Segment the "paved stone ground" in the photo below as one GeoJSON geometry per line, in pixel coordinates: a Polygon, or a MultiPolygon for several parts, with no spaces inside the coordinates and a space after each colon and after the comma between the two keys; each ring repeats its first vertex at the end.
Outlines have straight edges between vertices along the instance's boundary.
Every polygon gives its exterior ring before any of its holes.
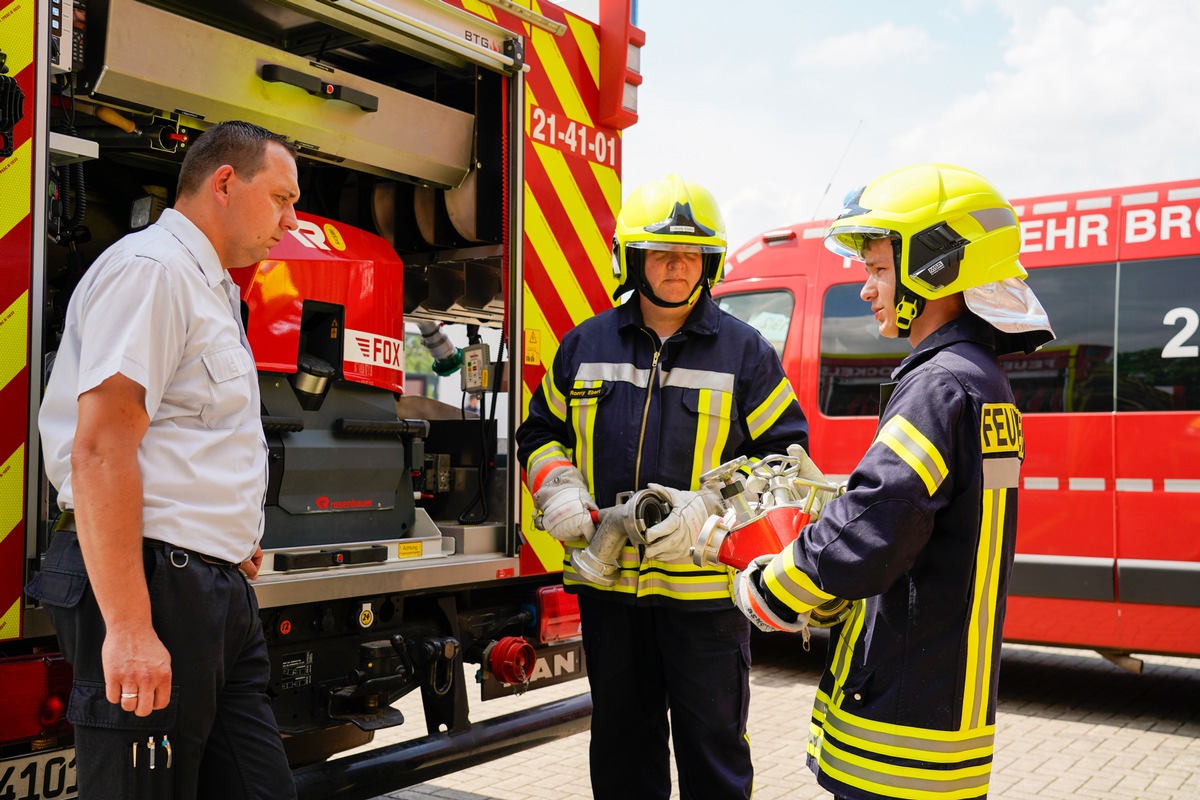
{"type": "MultiPolygon", "coordinates": [[[[1200,797],[1200,660],[1149,656],[1142,675],[1128,673],[1090,652],[1007,645],[1003,656],[998,734],[990,796],[994,798],[1100,798],[1116,800],[1192,800],[1200,797]]],[[[755,638],[749,727],[756,769],[756,800],[828,798],[805,767],[803,750],[809,715],[824,654],[824,640],[814,637],[812,652],[804,653],[790,638],[755,638]]],[[[591,796],[587,775],[588,733],[584,733],[387,795],[385,800],[588,800],[591,796]]],[[[400,741],[425,728],[418,699],[399,704],[409,721],[389,737],[381,735],[373,747],[400,741]]],[[[528,702],[505,699],[474,706],[473,718],[480,719],[517,710],[528,702]]],[[[580,681],[539,690],[532,697],[547,701],[577,694],[586,684],[580,681]]]]}

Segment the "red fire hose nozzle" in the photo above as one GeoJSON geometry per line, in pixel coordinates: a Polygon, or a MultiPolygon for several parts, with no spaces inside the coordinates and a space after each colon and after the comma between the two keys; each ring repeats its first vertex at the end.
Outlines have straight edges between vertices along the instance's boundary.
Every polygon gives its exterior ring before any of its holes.
{"type": "Polygon", "coordinates": [[[810,515],[802,508],[792,505],[773,507],[740,526],[731,515],[710,517],[702,528],[692,552],[693,562],[698,566],[712,566],[723,564],[742,570],[761,555],[778,553],[795,540],[799,532],[810,520],[810,515]]]}

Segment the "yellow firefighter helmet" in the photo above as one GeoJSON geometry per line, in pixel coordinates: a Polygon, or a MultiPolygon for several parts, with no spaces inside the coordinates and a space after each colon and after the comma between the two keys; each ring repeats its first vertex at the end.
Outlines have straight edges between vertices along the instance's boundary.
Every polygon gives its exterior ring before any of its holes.
{"type": "Polygon", "coordinates": [[[627,291],[636,290],[652,302],[665,307],[691,304],[702,289],[714,286],[722,277],[727,245],[724,221],[712,194],[697,184],[688,182],[673,174],[664,179],[645,184],[634,190],[624,204],[617,218],[613,244],[613,271],[618,283],[614,298],[627,291]],[[668,303],[656,297],[646,281],[643,268],[646,250],[693,249],[702,254],[702,276],[686,301],[668,303]]]}
{"type": "Polygon", "coordinates": [[[867,240],[885,237],[893,242],[897,275],[897,307],[909,309],[897,323],[906,330],[925,305],[920,301],[945,297],[978,286],[1027,276],[1018,259],[1021,241],[1018,221],[1013,207],[990,182],[971,170],[944,164],[923,164],[892,171],[850,194],[840,215],[829,227],[824,245],[837,254],[860,259],[867,240]]]}
{"type": "Polygon", "coordinates": [[[921,164],[892,171],[850,194],[838,218],[831,224],[823,241],[827,248],[840,255],[861,259],[868,240],[889,239],[892,243],[897,280],[895,300],[899,333],[907,337],[913,320],[921,314],[925,302],[961,292],[969,309],[1001,332],[996,346],[1001,354],[1019,349],[1029,353],[1054,338],[1046,313],[1023,279],[1028,275],[1018,259],[1022,240],[1015,209],[988,180],[965,168],[943,164],[921,164]]]}

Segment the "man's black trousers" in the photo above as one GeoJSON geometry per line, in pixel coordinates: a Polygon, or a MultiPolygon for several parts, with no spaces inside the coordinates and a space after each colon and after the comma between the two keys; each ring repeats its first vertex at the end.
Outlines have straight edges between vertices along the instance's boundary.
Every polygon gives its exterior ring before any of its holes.
{"type": "Polygon", "coordinates": [[[155,631],[171,655],[172,683],[170,705],[141,718],[106,701],[101,653],[106,628],[87,579],[75,532],[55,531],[40,574],[30,593],[40,597],[50,614],[64,654],[73,667],[75,679],[67,715],[75,728],[79,795],[86,800],[113,798],[148,800],[211,798],[215,800],[275,800],[295,797],[292,777],[266,693],[270,668],[256,598],[247,580],[235,566],[208,563],[198,555],[148,541],[141,562],[130,567],[146,571],[155,631]]]}

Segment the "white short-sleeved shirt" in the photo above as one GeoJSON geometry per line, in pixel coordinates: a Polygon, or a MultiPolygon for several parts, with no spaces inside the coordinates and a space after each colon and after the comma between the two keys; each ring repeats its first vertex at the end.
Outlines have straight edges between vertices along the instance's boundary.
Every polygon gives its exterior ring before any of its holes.
{"type": "Polygon", "coordinates": [[[183,215],[169,208],[153,226],[125,237],[104,252],[90,268],[70,299],[63,340],[57,354],[38,418],[48,479],[58,488],[60,508],[73,508],[70,456],[76,429],[79,396],[119,372],[144,387],[149,427],[138,451],[144,494],[143,535],[233,562],[251,557],[262,534],[267,472],[267,448],[261,424],[257,375],[239,315],[235,315],[236,292],[208,238],[183,215]]]}

